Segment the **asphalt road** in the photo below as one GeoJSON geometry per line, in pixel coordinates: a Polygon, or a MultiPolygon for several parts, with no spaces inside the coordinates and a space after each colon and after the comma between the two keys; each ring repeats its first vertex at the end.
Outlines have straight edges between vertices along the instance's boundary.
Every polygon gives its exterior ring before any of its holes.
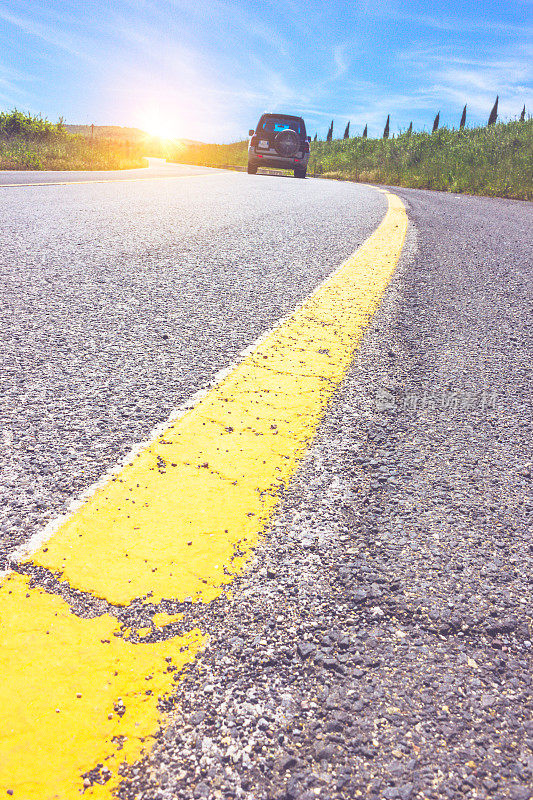
{"type": "MultiPolygon", "coordinates": [[[[0,489],[2,496],[0,559],[63,509],[73,495],[88,486],[182,402],[191,396],[314,288],[367,238],[386,212],[385,198],[369,188],[350,186],[340,192],[335,184],[268,177],[193,168],[171,167],[156,167],[153,181],[5,188],[1,200],[3,298],[0,327],[2,332],[1,413],[3,424],[0,489]]],[[[75,173],[77,180],[92,180],[92,173],[75,173]]]]}
{"type": "Polygon", "coordinates": [[[67,171],[16,171],[0,170],[0,186],[26,186],[30,184],[54,184],[113,181],[130,182],[148,179],[191,176],[207,172],[204,168],[191,165],[175,165],[167,164],[163,159],[151,158],[147,168],[116,171],[91,171],[87,172],[67,171]]]}
{"type": "MultiPolygon", "coordinates": [[[[531,205],[518,202],[395,189],[408,208],[410,230],[400,265],[348,376],[259,553],[254,568],[234,584],[233,599],[186,612],[186,622],[208,629],[212,642],[178,689],[174,720],[146,762],[130,769],[119,792],[122,799],[239,798],[250,800],[365,798],[529,798],[533,765],[531,711],[531,496],[531,205]]],[[[144,182],[2,189],[3,340],[2,551],[6,556],[187,398],[305,296],[368,237],[386,212],[385,196],[361,185],[197,170],[194,175],[144,182]]]]}

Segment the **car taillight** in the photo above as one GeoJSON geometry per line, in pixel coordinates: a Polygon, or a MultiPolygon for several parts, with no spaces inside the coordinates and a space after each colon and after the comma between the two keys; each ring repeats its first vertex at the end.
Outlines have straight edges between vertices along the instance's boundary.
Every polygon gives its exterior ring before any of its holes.
{"type": "Polygon", "coordinates": [[[251,146],[253,146],[257,145],[258,141],[258,137],[257,135],[253,135],[250,142],[251,146]]]}

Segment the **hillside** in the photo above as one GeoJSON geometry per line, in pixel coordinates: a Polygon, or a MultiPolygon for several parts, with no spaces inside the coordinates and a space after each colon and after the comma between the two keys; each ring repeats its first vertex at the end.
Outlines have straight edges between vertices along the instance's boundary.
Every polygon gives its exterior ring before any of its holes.
{"type": "MultiPolygon", "coordinates": [[[[152,147],[160,148],[162,143],[159,137],[155,137],[142,129],[118,126],[80,125],[66,124],[62,127],[70,134],[109,140],[124,141],[146,144],[148,150],[152,147]]],[[[182,147],[201,146],[203,143],[193,140],[181,138],[177,138],[172,140],[162,142],[166,148],[174,146],[182,147]]],[[[147,151],[147,155],[153,154],[147,151]]]]}
{"type": "Polygon", "coordinates": [[[66,124],[63,126],[68,133],[76,135],[89,136],[93,135],[94,128],[94,136],[100,138],[125,140],[134,141],[143,141],[150,136],[142,129],[117,126],[110,126],[66,124]]]}

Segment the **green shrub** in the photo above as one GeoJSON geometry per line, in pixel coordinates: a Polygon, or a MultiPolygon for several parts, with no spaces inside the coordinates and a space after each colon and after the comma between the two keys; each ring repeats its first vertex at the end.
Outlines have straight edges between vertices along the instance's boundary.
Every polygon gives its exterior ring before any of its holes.
{"type": "Polygon", "coordinates": [[[23,138],[27,140],[41,140],[54,137],[63,133],[62,121],[56,125],[41,117],[15,110],[8,112],[0,112],[0,137],[5,138],[10,138],[14,137],[23,138]]]}
{"type": "Polygon", "coordinates": [[[20,112],[16,109],[9,112],[0,112],[0,169],[9,170],[110,170],[147,166],[142,145],[114,139],[99,138],[94,140],[80,135],[71,135],[66,132],[62,122],[54,124],[38,116],[20,112]]]}

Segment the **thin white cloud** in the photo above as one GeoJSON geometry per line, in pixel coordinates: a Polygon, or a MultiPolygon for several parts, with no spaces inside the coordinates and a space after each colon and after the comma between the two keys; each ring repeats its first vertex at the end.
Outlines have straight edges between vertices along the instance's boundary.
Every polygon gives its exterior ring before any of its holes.
{"type": "Polygon", "coordinates": [[[12,68],[0,63],[0,99],[1,103],[4,108],[20,107],[24,110],[38,111],[42,110],[33,108],[35,101],[35,88],[39,81],[34,75],[28,74],[12,68]]]}
{"type": "MultiPolygon", "coordinates": [[[[283,57],[289,56],[291,52],[291,44],[280,33],[278,26],[268,24],[261,14],[261,3],[257,7],[257,11],[234,2],[222,0],[198,0],[193,4],[188,0],[170,0],[171,5],[182,12],[184,18],[189,19],[194,18],[203,24],[206,20],[227,32],[231,31],[234,38],[241,43],[250,42],[250,50],[254,47],[254,40],[283,57]]],[[[226,42],[229,49],[231,42],[226,42]]],[[[277,11],[280,11],[278,3],[277,11]]]]}
{"type": "Polygon", "coordinates": [[[512,118],[519,114],[524,104],[528,107],[533,107],[533,90],[531,86],[533,71],[530,46],[512,48],[512,54],[504,51],[492,58],[483,55],[478,58],[451,51],[446,48],[430,48],[406,51],[401,56],[403,63],[410,66],[413,74],[419,78],[422,86],[420,93],[433,100],[435,106],[441,103],[462,107],[466,103],[470,112],[478,122],[487,117],[497,94],[500,98],[499,109],[500,118],[512,118]]]}
{"type": "Polygon", "coordinates": [[[0,8],[0,18],[9,24],[16,27],[28,35],[36,37],[55,48],[66,52],[78,58],[97,63],[96,59],[91,53],[91,48],[88,42],[83,42],[78,38],[63,30],[59,30],[55,27],[38,22],[33,15],[29,16],[21,16],[0,8]]]}
{"type": "Polygon", "coordinates": [[[348,56],[348,51],[349,43],[345,42],[334,47],[333,52],[333,59],[335,67],[333,78],[337,79],[346,74],[352,62],[353,56],[353,52],[351,57],[348,56]]]}
{"type": "Polygon", "coordinates": [[[532,27],[525,25],[517,25],[506,23],[497,22],[491,19],[489,14],[485,14],[473,19],[460,19],[440,16],[436,17],[424,14],[420,15],[402,14],[401,19],[405,22],[410,22],[418,26],[425,27],[438,31],[460,33],[476,33],[485,32],[502,33],[506,35],[517,34],[522,37],[532,32],[532,27]]]}

